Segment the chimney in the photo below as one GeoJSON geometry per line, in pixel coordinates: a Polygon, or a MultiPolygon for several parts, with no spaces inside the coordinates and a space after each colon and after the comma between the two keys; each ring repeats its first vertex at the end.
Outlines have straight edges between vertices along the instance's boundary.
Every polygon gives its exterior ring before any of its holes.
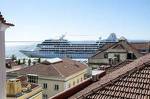
{"type": "Polygon", "coordinates": [[[123,37],[121,37],[117,40],[120,42],[126,42],[128,40],[126,38],[122,36],[123,37]]]}
{"type": "Polygon", "coordinates": [[[100,78],[106,74],[106,72],[102,70],[92,70],[92,81],[95,82],[99,80],[100,80],[100,78]]]}
{"type": "Polygon", "coordinates": [[[7,96],[12,97],[20,96],[22,94],[22,90],[21,81],[18,79],[9,79],[7,82],[7,89],[6,87],[7,91],[7,96]]]}

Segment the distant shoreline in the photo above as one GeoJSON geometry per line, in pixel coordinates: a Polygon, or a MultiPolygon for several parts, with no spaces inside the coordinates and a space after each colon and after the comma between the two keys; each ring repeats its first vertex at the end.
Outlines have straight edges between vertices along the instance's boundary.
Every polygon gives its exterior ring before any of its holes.
{"type": "Polygon", "coordinates": [[[7,42],[43,42],[41,41],[4,41],[7,42]]]}

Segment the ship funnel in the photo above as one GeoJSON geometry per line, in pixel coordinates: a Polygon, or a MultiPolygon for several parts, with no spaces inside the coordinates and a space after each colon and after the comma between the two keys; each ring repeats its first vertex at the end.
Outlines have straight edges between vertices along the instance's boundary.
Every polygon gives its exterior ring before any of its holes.
{"type": "Polygon", "coordinates": [[[117,40],[116,34],[115,33],[111,33],[107,39],[105,40],[109,41],[113,41],[116,42],[117,40]]]}

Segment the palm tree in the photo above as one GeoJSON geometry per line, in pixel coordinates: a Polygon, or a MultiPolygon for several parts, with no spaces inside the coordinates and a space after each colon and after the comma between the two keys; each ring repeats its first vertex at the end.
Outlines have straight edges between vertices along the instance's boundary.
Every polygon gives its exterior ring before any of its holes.
{"type": "Polygon", "coordinates": [[[17,64],[20,65],[21,64],[20,59],[18,59],[17,64]]]}
{"type": "Polygon", "coordinates": [[[42,62],[41,61],[41,58],[38,58],[38,63],[42,62]]]}

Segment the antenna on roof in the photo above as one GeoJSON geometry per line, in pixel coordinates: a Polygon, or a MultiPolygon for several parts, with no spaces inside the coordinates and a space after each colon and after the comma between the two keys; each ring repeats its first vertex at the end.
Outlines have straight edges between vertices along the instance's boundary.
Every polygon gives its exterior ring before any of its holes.
{"type": "Polygon", "coordinates": [[[59,39],[59,40],[63,40],[65,36],[67,33],[66,31],[66,33],[62,35],[59,39]]]}
{"type": "Polygon", "coordinates": [[[65,36],[66,35],[62,35],[60,38],[60,40],[63,40],[65,36]]]}

